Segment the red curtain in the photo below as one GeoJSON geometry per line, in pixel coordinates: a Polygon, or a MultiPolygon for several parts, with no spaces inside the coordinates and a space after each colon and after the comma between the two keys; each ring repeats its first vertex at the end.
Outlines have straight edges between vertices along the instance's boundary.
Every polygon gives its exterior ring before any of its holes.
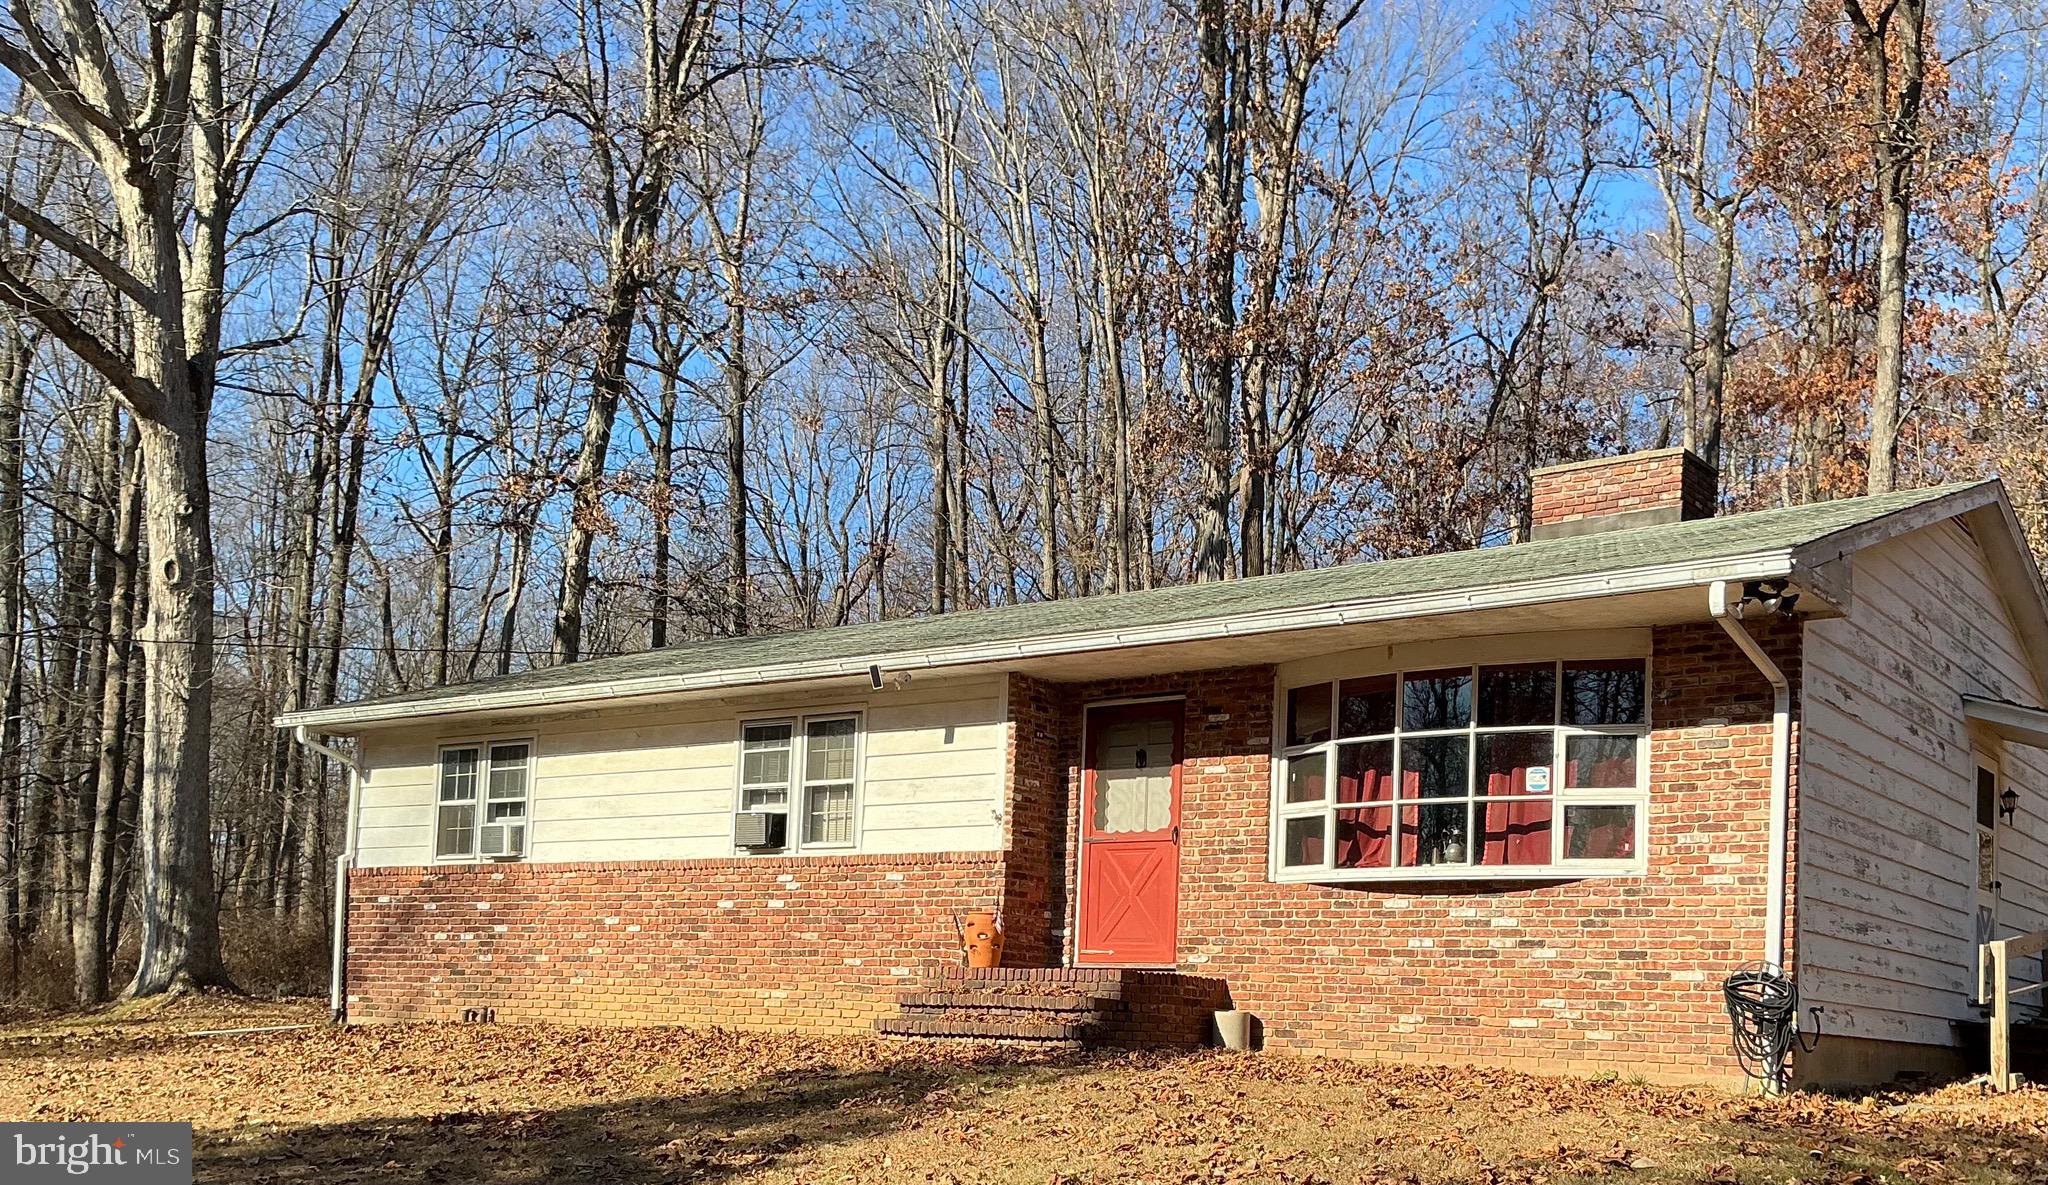
{"type": "Polygon", "coordinates": [[[1388,867],[1391,808],[1381,808],[1337,812],[1336,867],[1348,868],[1388,867]]]}
{"type": "MultiPolygon", "coordinates": [[[[1482,804],[1483,818],[1480,863],[1488,865],[1514,865],[1547,864],[1551,858],[1552,801],[1546,797],[1518,801],[1493,801],[1482,804]]],[[[1484,793],[1495,796],[1527,794],[1526,767],[1490,773],[1484,793]]]]}
{"type": "Polygon", "coordinates": [[[1623,822],[1567,823],[1566,850],[1583,859],[1627,859],[1633,857],[1636,832],[1634,817],[1632,811],[1623,822]]]}
{"type": "Polygon", "coordinates": [[[1607,758],[1592,763],[1588,776],[1581,776],[1581,762],[1567,760],[1564,786],[1576,788],[1628,788],[1637,785],[1635,756],[1607,758]]]}
{"type": "Polygon", "coordinates": [[[1379,769],[1346,769],[1340,760],[1337,802],[1345,803],[1383,802],[1392,798],[1393,780],[1389,771],[1379,769]]]}
{"type": "Polygon", "coordinates": [[[1480,863],[1490,865],[1537,865],[1550,863],[1551,856],[1552,802],[1548,799],[1530,799],[1522,801],[1496,801],[1484,803],[1484,832],[1480,863]]]}

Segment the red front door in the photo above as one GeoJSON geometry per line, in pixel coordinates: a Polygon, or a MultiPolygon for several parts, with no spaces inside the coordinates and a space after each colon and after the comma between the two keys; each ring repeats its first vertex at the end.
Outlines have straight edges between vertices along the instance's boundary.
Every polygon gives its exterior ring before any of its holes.
{"type": "Polygon", "coordinates": [[[1082,964],[1170,965],[1176,962],[1182,727],[1182,704],[1177,702],[1093,709],[1086,718],[1087,757],[1083,780],[1077,961],[1082,964]]]}

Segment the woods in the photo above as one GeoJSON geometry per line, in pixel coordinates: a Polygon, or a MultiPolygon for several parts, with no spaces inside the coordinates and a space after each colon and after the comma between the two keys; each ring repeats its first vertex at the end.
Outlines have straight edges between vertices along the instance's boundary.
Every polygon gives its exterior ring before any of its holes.
{"type": "Polygon", "coordinates": [[[1521,539],[1530,466],[1681,442],[1719,465],[1725,499],[1743,509],[2001,474],[2037,547],[2048,542],[2048,99],[2043,6],[1978,0],[1394,0],[887,0],[838,12],[773,0],[360,0],[340,7],[279,0],[15,0],[0,19],[0,678],[0,910],[6,930],[0,993],[66,1003],[208,986],[287,986],[326,931],[342,772],[269,727],[288,709],[700,639],[1222,579],[1521,539]]]}

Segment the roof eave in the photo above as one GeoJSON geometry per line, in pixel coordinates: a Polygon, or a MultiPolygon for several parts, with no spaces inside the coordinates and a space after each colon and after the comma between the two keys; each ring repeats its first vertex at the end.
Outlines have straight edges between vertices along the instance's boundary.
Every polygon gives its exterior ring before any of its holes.
{"type": "Polygon", "coordinates": [[[1961,487],[1941,496],[1918,502],[1904,508],[1870,518],[1811,540],[1793,549],[1796,564],[1803,567],[1817,567],[1852,555],[1871,546],[1925,527],[1981,509],[2006,503],[2002,484],[1996,478],[1961,487]]]}
{"type": "Polygon", "coordinates": [[[274,718],[275,726],[341,730],[481,712],[522,710],[555,705],[789,683],[861,675],[877,664],[891,671],[914,671],[993,664],[1111,649],[1208,640],[1684,588],[1722,580],[1770,579],[1793,575],[1793,549],[1775,548],[1703,559],[1429,593],[1366,598],[1316,607],[1255,611],[1149,626],[1080,631],[1028,639],[966,644],[920,651],[865,653],[844,658],[593,682],[559,687],[459,693],[416,702],[344,705],[285,713],[274,718]]]}

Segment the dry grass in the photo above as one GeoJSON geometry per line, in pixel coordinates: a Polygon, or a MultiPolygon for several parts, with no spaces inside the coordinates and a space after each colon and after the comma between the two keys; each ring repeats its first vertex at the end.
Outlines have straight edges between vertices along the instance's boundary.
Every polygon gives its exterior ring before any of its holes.
{"type": "Polygon", "coordinates": [[[1152,1054],[1077,1058],[707,1031],[425,1026],[336,1030],[319,1024],[318,1006],[195,1001],[94,1019],[0,1029],[0,1118],[189,1120],[199,1127],[199,1181],[586,1183],[613,1182],[993,1182],[1044,1185],[1094,1181],[1537,1185],[1602,1179],[1641,1182],[2031,1185],[2048,1179],[2048,1091],[1987,1098],[1972,1087],[1851,1099],[1802,1096],[1779,1100],[1488,1071],[1404,1068],[1270,1056],[1152,1054]],[[195,1030],[305,1022],[314,1027],[265,1035],[193,1036],[195,1030]]]}
{"type": "MultiPolygon", "coordinates": [[[[223,957],[231,980],[250,996],[267,999],[321,996],[327,991],[331,948],[322,917],[316,910],[281,924],[268,910],[224,910],[221,919],[223,957]]],[[[75,1008],[77,998],[73,990],[73,958],[68,933],[46,926],[15,955],[0,948],[0,986],[0,1025],[25,1016],[46,1015],[75,1008]]],[[[137,958],[137,937],[131,931],[116,950],[109,971],[109,984],[117,993],[133,975],[137,958]]]]}

